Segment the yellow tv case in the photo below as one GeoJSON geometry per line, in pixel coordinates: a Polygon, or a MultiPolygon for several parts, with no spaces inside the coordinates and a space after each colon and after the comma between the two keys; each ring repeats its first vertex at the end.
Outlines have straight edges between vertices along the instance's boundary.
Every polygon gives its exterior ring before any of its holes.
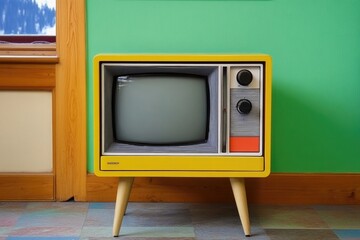
{"type": "Polygon", "coordinates": [[[94,160],[95,174],[99,176],[122,177],[140,177],[144,176],[149,177],[265,177],[270,174],[271,152],[271,89],[272,64],[271,57],[267,55],[252,54],[242,55],[141,55],[106,54],[95,56],[94,61],[94,137],[94,160]],[[169,154],[168,156],[160,155],[108,156],[101,155],[100,146],[100,80],[100,66],[101,62],[109,62],[144,63],[148,62],[167,63],[185,63],[189,62],[194,63],[228,63],[232,64],[241,63],[261,62],[264,63],[265,78],[264,104],[263,112],[264,110],[263,152],[263,156],[241,156],[193,155],[173,155],[169,154]]]}

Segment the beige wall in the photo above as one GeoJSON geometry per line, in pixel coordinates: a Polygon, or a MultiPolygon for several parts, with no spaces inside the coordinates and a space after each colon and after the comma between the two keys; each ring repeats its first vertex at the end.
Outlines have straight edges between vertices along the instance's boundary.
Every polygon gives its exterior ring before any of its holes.
{"type": "Polygon", "coordinates": [[[52,172],[53,166],[53,148],[52,125],[52,93],[49,91],[0,91],[0,172],[52,172]]]}

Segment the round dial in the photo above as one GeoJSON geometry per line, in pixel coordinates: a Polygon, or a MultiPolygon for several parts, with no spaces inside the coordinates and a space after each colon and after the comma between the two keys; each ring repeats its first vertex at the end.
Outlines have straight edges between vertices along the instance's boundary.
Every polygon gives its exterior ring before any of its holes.
{"type": "Polygon", "coordinates": [[[245,69],[241,70],[237,73],[237,74],[236,78],[238,83],[243,86],[247,86],[251,83],[253,79],[253,75],[252,74],[249,70],[245,69]]]}
{"type": "Polygon", "coordinates": [[[237,110],[240,114],[246,114],[250,113],[251,109],[252,109],[252,105],[250,101],[247,99],[243,99],[239,100],[236,106],[237,110]]]}

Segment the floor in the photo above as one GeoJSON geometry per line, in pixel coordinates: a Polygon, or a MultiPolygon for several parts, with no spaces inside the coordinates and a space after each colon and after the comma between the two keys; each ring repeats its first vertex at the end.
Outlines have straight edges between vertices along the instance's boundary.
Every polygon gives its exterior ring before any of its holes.
{"type": "Polygon", "coordinates": [[[202,240],[236,240],[240,239],[255,240],[277,239],[281,240],[304,239],[322,239],[326,240],[339,239],[360,239],[360,205],[356,206],[250,206],[250,211],[252,230],[251,238],[245,238],[242,229],[235,206],[231,204],[199,204],[177,203],[129,203],[128,209],[122,225],[120,238],[112,238],[112,224],[114,208],[114,203],[42,202],[0,202],[0,240],[23,240],[42,239],[77,240],[96,239],[143,240],[191,240],[195,239],[202,240]]]}

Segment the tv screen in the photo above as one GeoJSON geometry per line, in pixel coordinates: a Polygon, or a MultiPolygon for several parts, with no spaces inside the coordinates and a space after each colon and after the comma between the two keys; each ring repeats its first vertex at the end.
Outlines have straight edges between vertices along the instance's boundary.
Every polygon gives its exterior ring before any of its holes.
{"type": "Polygon", "coordinates": [[[193,74],[155,73],[149,74],[133,74],[116,76],[114,80],[113,101],[113,128],[115,141],[120,142],[139,145],[184,145],[196,143],[206,142],[208,137],[209,121],[209,111],[210,107],[209,98],[209,89],[207,77],[193,74]]]}

